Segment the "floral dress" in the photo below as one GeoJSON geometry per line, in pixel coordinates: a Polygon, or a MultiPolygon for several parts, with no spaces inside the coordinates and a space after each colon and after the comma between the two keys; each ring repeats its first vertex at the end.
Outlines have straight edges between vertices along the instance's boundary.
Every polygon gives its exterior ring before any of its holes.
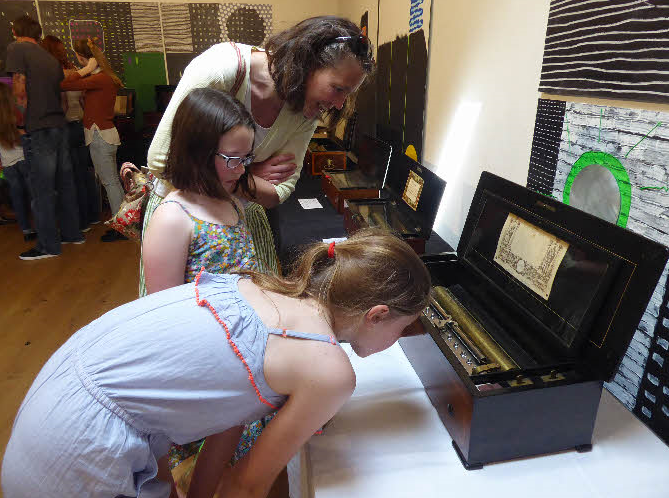
{"type": "MultiPolygon", "coordinates": [[[[238,215],[239,221],[234,225],[228,225],[212,223],[193,216],[179,201],[167,200],[162,203],[174,203],[180,206],[193,222],[194,226],[193,236],[189,248],[185,274],[185,283],[193,282],[203,266],[208,273],[229,273],[240,269],[247,270],[258,270],[258,263],[252,238],[245,225],[243,215],[238,208],[236,202],[232,203],[238,215]]],[[[251,447],[273,415],[269,415],[263,419],[246,425],[232,461],[233,463],[240,459],[251,447]]],[[[174,468],[182,461],[199,452],[206,440],[202,439],[183,445],[172,444],[169,453],[169,460],[170,468],[174,468]]]]}

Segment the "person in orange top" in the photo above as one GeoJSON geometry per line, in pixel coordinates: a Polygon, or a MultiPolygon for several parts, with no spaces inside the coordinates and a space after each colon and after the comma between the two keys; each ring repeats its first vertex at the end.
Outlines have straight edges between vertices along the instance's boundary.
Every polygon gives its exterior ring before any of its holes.
{"type": "MultiPolygon", "coordinates": [[[[118,89],[124,85],[112,69],[102,51],[90,40],[82,40],[75,41],[74,47],[78,60],[84,67],[78,71],[71,73],[61,84],[61,89],[66,91],[77,90],[85,90],[83,118],[85,141],[88,146],[96,173],[105,188],[113,215],[118,212],[124,193],[120,183],[116,158],[117,149],[120,144],[119,134],[113,122],[115,101],[118,89]]],[[[102,241],[109,242],[125,239],[123,235],[110,229],[102,237],[102,241]]]]}

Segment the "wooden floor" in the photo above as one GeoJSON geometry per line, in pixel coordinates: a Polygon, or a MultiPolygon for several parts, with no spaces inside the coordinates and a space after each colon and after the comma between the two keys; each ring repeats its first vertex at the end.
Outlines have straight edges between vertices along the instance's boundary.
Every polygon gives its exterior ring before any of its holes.
{"type": "Polygon", "coordinates": [[[102,243],[99,238],[107,229],[102,223],[85,234],[87,243],[80,245],[64,245],[60,257],[25,262],[18,258],[20,253],[31,248],[34,243],[25,243],[21,232],[17,225],[0,226],[0,269],[2,281],[0,299],[0,447],[3,455],[17,410],[34,378],[48,358],[77,330],[105,312],[137,297],[138,281],[139,245],[131,241],[102,243]]]}

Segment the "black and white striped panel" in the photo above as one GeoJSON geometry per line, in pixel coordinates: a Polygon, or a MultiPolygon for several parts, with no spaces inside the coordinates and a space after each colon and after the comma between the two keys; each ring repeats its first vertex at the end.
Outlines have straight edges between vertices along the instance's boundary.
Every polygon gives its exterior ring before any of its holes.
{"type": "Polygon", "coordinates": [[[158,3],[144,2],[130,2],[133,32],[135,47],[137,52],[163,52],[163,45],[160,35],[161,29],[158,3]]]}
{"type": "Polygon", "coordinates": [[[665,101],[669,95],[669,2],[665,0],[551,0],[540,85],[540,92],[633,100],[665,101]]]}
{"type": "Polygon", "coordinates": [[[182,4],[160,3],[165,50],[169,53],[189,53],[193,52],[193,47],[190,12],[188,4],[184,3],[182,4]]]}
{"type": "Polygon", "coordinates": [[[527,182],[527,188],[546,195],[551,195],[553,190],[565,114],[566,103],[562,101],[543,99],[539,99],[536,117],[527,182]]]}

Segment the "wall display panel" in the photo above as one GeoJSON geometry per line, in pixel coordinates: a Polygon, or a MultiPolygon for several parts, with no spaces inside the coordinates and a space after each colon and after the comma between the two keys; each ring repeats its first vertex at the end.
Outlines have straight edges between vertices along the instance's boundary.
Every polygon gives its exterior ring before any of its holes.
{"type": "Polygon", "coordinates": [[[395,150],[401,150],[421,163],[422,153],[427,75],[427,47],[424,31],[420,29],[408,35],[396,38],[393,42],[382,44],[377,51],[378,63],[376,79],[377,85],[377,120],[379,127],[378,138],[390,142],[395,150]]]}
{"type": "Polygon", "coordinates": [[[188,3],[192,36],[193,51],[199,54],[203,52],[212,46],[222,41],[220,24],[219,19],[219,4],[205,3],[188,3]]]}
{"type": "Polygon", "coordinates": [[[165,51],[168,53],[181,53],[194,51],[189,4],[161,3],[161,14],[165,51]]]}
{"type": "Polygon", "coordinates": [[[187,66],[198,54],[191,52],[189,53],[167,53],[165,56],[166,60],[168,77],[170,85],[177,85],[183,74],[183,73],[187,66]]]}
{"type": "Polygon", "coordinates": [[[134,41],[137,52],[163,52],[163,45],[159,6],[158,3],[142,2],[130,2],[134,41]]]}
{"type": "Polygon", "coordinates": [[[404,146],[406,103],[405,97],[407,93],[406,80],[408,73],[408,34],[394,40],[391,45],[390,76],[389,126],[393,131],[393,141],[392,145],[394,150],[406,150],[404,146]]]}
{"type": "Polygon", "coordinates": [[[415,149],[417,157],[422,157],[423,135],[425,116],[427,77],[427,69],[428,59],[427,44],[424,30],[419,29],[413,31],[408,38],[408,62],[406,84],[404,128],[404,151],[412,145],[415,149]]]}
{"type": "Polygon", "coordinates": [[[384,33],[377,51],[377,69],[376,76],[377,94],[376,103],[377,137],[392,144],[394,150],[400,150],[421,163],[423,152],[423,139],[427,77],[429,16],[431,5],[431,0],[413,0],[405,5],[406,8],[401,11],[388,2],[380,2],[380,29],[384,33]],[[383,43],[383,39],[392,31],[398,34],[390,41],[383,43]]]}
{"type": "Polygon", "coordinates": [[[666,25],[669,14],[669,3],[665,0],[616,0],[596,1],[551,0],[539,91],[556,94],[583,95],[616,99],[665,101],[669,95],[669,30],[666,25]]]}
{"type": "Polygon", "coordinates": [[[37,13],[36,6],[34,1],[16,0],[3,0],[0,4],[0,75],[5,75],[6,46],[14,41],[11,24],[12,21],[21,16],[26,14],[35,19],[37,18],[37,13]]]}
{"type": "Polygon", "coordinates": [[[254,4],[224,3],[219,5],[219,18],[222,41],[233,41],[250,45],[259,46],[263,46],[267,39],[272,33],[272,4],[254,4]]]}
{"type": "Polygon", "coordinates": [[[539,99],[536,117],[527,182],[528,188],[546,195],[552,195],[557,163],[557,157],[559,150],[566,106],[566,102],[544,99],[539,99]]]}
{"type": "Polygon", "coordinates": [[[68,57],[73,63],[77,63],[72,44],[79,39],[94,38],[105,53],[115,71],[123,80],[125,68],[123,54],[143,52],[163,52],[171,84],[177,84],[188,61],[217,43],[231,41],[259,46],[263,45],[272,32],[272,4],[215,3],[99,2],[69,1],[43,1],[3,0],[0,4],[0,12],[5,13],[0,18],[0,29],[0,75],[4,66],[4,55],[7,45],[13,41],[9,21],[25,13],[41,21],[45,35],[54,35],[63,41],[68,51],[68,57]]]}
{"type": "MultiPolygon", "coordinates": [[[[528,180],[529,187],[657,241],[669,246],[669,166],[665,160],[669,155],[669,113],[664,112],[542,100],[539,103],[528,180]],[[560,129],[559,142],[555,153],[556,126],[560,129]],[[542,184],[537,183],[537,174],[542,174],[542,184]],[[549,191],[545,191],[551,181],[551,171],[554,171],[549,191]]],[[[669,326],[667,318],[667,266],[661,277],[623,360],[613,381],[606,386],[617,398],[669,442],[669,386],[666,330],[669,326]]]]}
{"type": "Polygon", "coordinates": [[[99,29],[103,37],[97,34],[99,43],[104,45],[105,54],[114,70],[123,78],[123,54],[135,51],[132,18],[131,3],[122,2],[38,1],[38,7],[44,35],[53,35],[62,40],[68,52],[68,58],[73,62],[77,62],[73,49],[73,43],[80,38],[84,38],[99,29]]]}
{"type": "Polygon", "coordinates": [[[135,109],[135,125],[136,129],[141,129],[143,122],[143,112],[156,110],[156,100],[155,85],[165,85],[167,82],[166,71],[163,53],[155,52],[137,52],[125,54],[124,59],[124,63],[125,83],[128,88],[134,89],[136,94],[135,109]]]}

